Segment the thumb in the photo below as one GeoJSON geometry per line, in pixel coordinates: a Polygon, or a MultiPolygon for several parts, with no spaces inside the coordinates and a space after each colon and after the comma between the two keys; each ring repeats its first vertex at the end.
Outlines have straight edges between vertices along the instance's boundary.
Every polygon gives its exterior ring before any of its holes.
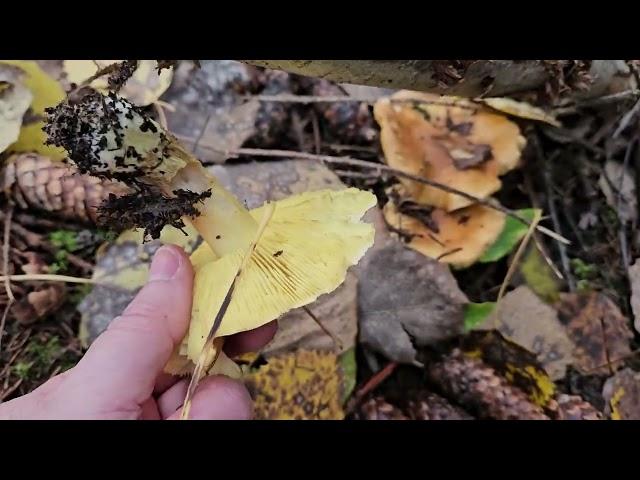
{"type": "Polygon", "coordinates": [[[174,246],[163,246],[157,251],[151,264],[148,282],[121,315],[112,321],[107,330],[95,341],[74,370],[74,375],[91,383],[95,394],[110,396],[117,395],[119,401],[143,402],[152,394],[155,382],[176,346],[181,342],[187,330],[191,311],[193,276],[191,262],[182,249],[174,246]]]}

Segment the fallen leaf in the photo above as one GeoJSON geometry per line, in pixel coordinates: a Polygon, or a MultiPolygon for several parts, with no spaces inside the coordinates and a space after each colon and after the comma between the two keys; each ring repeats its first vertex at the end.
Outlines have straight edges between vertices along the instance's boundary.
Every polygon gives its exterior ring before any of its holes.
{"type": "MultiPolygon", "coordinates": [[[[493,262],[498,260],[510,253],[513,249],[527,233],[529,226],[510,216],[507,216],[503,228],[495,242],[486,250],[480,258],[479,262],[484,263],[493,262]]],[[[524,209],[516,211],[520,216],[530,221],[535,217],[536,209],[524,209]]]]}
{"type": "Polygon", "coordinates": [[[623,365],[621,361],[632,353],[629,343],[633,337],[633,333],[630,328],[628,322],[615,303],[603,294],[598,292],[590,292],[583,294],[574,293],[568,294],[561,294],[561,302],[558,307],[559,320],[565,325],[568,336],[577,347],[574,353],[576,367],[584,373],[600,373],[605,374],[620,369],[623,365]]]}
{"type": "MultiPolygon", "coordinates": [[[[428,257],[453,266],[457,268],[465,268],[475,263],[499,239],[505,225],[505,215],[491,208],[480,205],[474,205],[449,213],[441,209],[436,209],[431,212],[430,218],[437,231],[432,230],[418,218],[400,213],[397,206],[392,202],[388,202],[383,209],[386,221],[397,231],[402,235],[408,235],[408,246],[428,257]]],[[[504,252],[504,246],[499,253],[504,252]]]]}
{"type": "Polygon", "coordinates": [[[627,269],[630,281],[631,291],[631,305],[634,316],[634,326],[636,331],[640,332],[640,259],[636,259],[633,265],[627,269]]]}
{"type": "Polygon", "coordinates": [[[625,368],[617,373],[606,381],[603,390],[603,396],[606,402],[605,413],[613,420],[640,420],[640,373],[634,371],[629,368],[625,368]]]}
{"type": "Polygon", "coordinates": [[[604,195],[609,206],[619,213],[622,221],[627,222],[631,222],[636,220],[638,215],[638,209],[636,191],[636,184],[633,174],[629,170],[625,170],[622,164],[613,160],[608,160],[605,164],[603,173],[599,179],[598,184],[604,195]],[[619,207],[618,206],[618,196],[621,195],[619,207]]]}
{"type": "MultiPolygon", "coordinates": [[[[441,183],[479,198],[486,198],[501,188],[500,177],[517,166],[526,141],[517,125],[501,115],[487,112],[472,102],[419,92],[401,91],[389,97],[378,100],[374,108],[375,117],[381,128],[381,142],[387,164],[394,168],[441,183]]],[[[420,204],[431,205],[450,212],[468,206],[474,202],[455,194],[448,193],[436,188],[405,179],[399,179],[409,193],[409,197],[420,204]]]]}
{"type": "Polygon", "coordinates": [[[416,362],[416,346],[424,346],[453,337],[463,332],[464,306],[468,301],[450,272],[448,267],[405,247],[400,242],[392,242],[374,250],[362,260],[358,288],[360,342],[369,348],[381,353],[391,360],[411,364],[416,362]]]}
{"type": "Polygon", "coordinates": [[[245,379],[254,399],[254,414],[256,419],[335,420],[342,420],[345,416],[342,405],[343,389],[343,377],[338,357],[334,353],[309,350],[300,350],[294,353],[289,353],[270,358],[268,363],[249,375],[245,379]]]}
{"type": "Polygon", "coordinates": [[[482,330],[496,328],[508,339],[535,354],[537,359],[552,379],[556,380],[564,377],[567,367],[573,363],[575,346],[568,336],[554,309],[542,301],[531,289],[523,285],[506,294],[500,302],[500,306],[481,324],[475,328],[482,330]]]}
{"type": "Polygon", "coordinates": [[[44,72],[36,61],[12,60],[0,60],[0,64],[12,65],[18,67],[26,73],[24,84],[31,92],[33,96],[30,112],[34,120],[28,123],[24,122],[18,140],[8,148],[8,152],[36,152],[48,156],[54,160],[60,160],[66,157],[66,151],[61,148],[45,145],[47,137],[42,129],[44,125],[43,119],[45,114],[45,108],[52,107],[58,104],[65,98],[65,94],[60,84],[53,78],[44,72]]]}
{"type": "Polygon", "coordinates": [[[357,383],[357,364],[355,347],[353,347],[343,353],[339,357],[339,361],[341,370],[343,377],[343,386],[341,400],[342,404],[344,405],[351,395],[357,383]]]}
{"type": "Polygon", "coordinates": [[[476,99],[476,101],[502,113],[524,119],[537,121],[549,124],[556,127],[562,127],[561,123],[552,115],[539,108],[528,103],[514,100],[510,98],[495,97],[491,98],[486,98],[476,99]]]}
{"type": "Polygon", "coordinates": [[[548,303],[554,303],[559,299],[560,285],[557,277],[540,252],[535,245],[530,245],[519,266],[519,271],[527,285],[532,290],[542,299],[548,303]]]}
{"type": "Polygon", "coordinates": [[[484,323],[494,310],[496,306],[496,302],[484,302],[482,303],[470,303],[465,306],[464,315],[464,326],[466,331],[472,330],[484,323]]]}
{"type": "MultiPolygon", "coordinates": [[[[173,69],[164,69],[159,73],[156,67],[158,63],[154,60],[139,60],[137,69],[120,90],[118,94],[139,106],[147,106],[157,101],[170,86],[173,75],[173,69]]],[[[69,82],[80,84],[95,74],[98,70],[113,64],[121,62],[121,60],[64,60],[63,67],[69,82]]],[[[108,91],[107,74],[95,80],[90,84],[93,88],[104,92],[108,91]]]]}
{"type": "Polygon", "coordinates": [[[33,96],[28,88],[22,83],[24,75],[23,71],[17,67],[0,63],[0,153],[4,150],[18,139],[24,115],[31,103],[33,96]]]}
{"type": "Polygon", "coordinates": [[[580,397],[575,395],[559,394],[556,399],[554,407],[556,420],[601,420],[604,415],[592,405],[580,397]]]}

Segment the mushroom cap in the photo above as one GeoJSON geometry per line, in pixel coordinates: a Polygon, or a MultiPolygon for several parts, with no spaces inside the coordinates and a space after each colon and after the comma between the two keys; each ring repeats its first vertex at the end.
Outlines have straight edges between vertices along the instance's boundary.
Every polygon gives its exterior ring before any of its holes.
{"type": "Polygon", "coordinates": [[[497,239],[503,230],[505,222],[505,215],[497,210],[477,204],[450,213],[442,209],[434,209],[431,214],[431,218],[438,228],[438,232],[431,231],[420,219],[400,213],[393,202],[388,202],[383,210],[386,221],[393,227],[412,236],[408,243],[409,247],[427,256],[451,265],[456,268],[464,268],[474,264],[497,239]]]}
{"type": "MultiPolygon", "coordinates": [[[[465,100],[418,92],[400,91],[392,96],[378,101],[374,108],[375,116],[381,127],[381,141],[387,163],[394,168],[430,179],[483,199],[502,188],[499,177],[517,166],[526,142],[518,126],[504,116],[486,111],[481,105],[465,100]]],[[[431,205],[450,212],[469,205],[473,202],[466,198],[406,179],[400,179],[412,199],[421,204],[431,205]]]]}
{"type": "MultiPolygon", "coordinates": [[[[290,310],[311,303],[321,295],[332,291],[344,281],[348,268],[358,262],[374,241],[374,227],[360,220],[365,212],[376,204],[376,196],[369,192],[348,188],[340,191],[324,190],[304,193],[276,202],[273,215],[236,284],[232,298],[216,336],[221,337],[256,328],[273,320],[290,310]]],[[[245,252],[241,249],[219,258],[212,252],[207,252],[208,246],[202,244],[193,255],[196,266],[191,324],[188,334],[186,354],[193,362],[197,361],[216,316],[243,260],[245,252]]],[[[265,205],[250,212],[257,222],[263,217],[265,205]]]]}

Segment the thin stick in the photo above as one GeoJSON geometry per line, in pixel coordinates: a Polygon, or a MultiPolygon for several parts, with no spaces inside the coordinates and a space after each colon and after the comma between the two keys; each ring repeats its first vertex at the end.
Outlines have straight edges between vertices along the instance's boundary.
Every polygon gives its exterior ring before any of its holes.
{"type": "Polygon", "coordinates": [[[98,282],[89,278],[85,278],[52,274],[15,274],[17,275],[0,276],[1,280],[6,282],[9,281],[48,281],[83,284],[98,284],[98,282]]]}
{"type": "Polygon", "coordinates": [[[329,336],[340,351],[343,350],[343,345],[339,338],[319,320],[307,306],[303,306],[304,311],[308,314],[323,331],[323,332],[329,336]]]}
{"type": "Polygon", "coordinates": [[[498,312],[501,305],[501,301],[512,278],[532,236],[535,231],[535,227],[542,218],[540,210],[536,210],[532,223],[520,244],[515,254],[506,274],[503,282],[498,293],[495,309],[496,313],[493,317],[494,329],[497,329],[498,325],[499,316],[498,312]]]}
{"type": "Polygon", "coordinates": [[[638,99],[632,108],[625,114],[621,120],[619,125],[615,132],[613,133],[612,138],[615,139],[624,131],[633,118],[640,109],[640,99],[638,99]]]}
{"type": "MultiPolygon", "coordinates": [[[[310,104],[315,103],[328,103],[351,102],[374,104],[382,97],[360,96],[307,96],[288,94],[282,94],[278,95],[267,95],[245,96],[246,99],[255,99],[265,102],[290,103],[310,104]]],[[[454,107],[471,110],[479,110],[485,107],[481,104],[470,104],[465,101],[437,100],[427,100],[419,98],[389,98],[390,103],[411,103],[454,107]]],[[[473,100],[468,101],[473,103],[473,100]]]]}
{"type": "MultiPolygon", "coordinates": [[[[446,192],[460,196],[475,203],[478,203],[501,212],[516,219],[529,227],[531,222],[514,211],[509,209],[490,199],[483,199],[440,183],[384,165],[348,157],[338,157],[326,155],[319,155],[302,152],[280,150],[242,148],[233,150],[223,150],[211,147],[215,151],[231,156],[237,155],[256,156],[268,156],[288,158],[295,158],[319,161],[329,163],[355,166],[388,172],[398,176],[431,186],[446,192]]],[[[537,225],[536,229],[559,242],[570,245],[571,241],[544,227],[537,225]]]]}
{"type": "MultiPolygon", "coordinates": [[[[5,276],[8,274],[10,238],[11,224],[13,212],[13,206],[10,207],[5,217],[3,241],[3,272],[5,276]]],[[[8,314],[12,305],[15,301],[15,297],[12,291],[10,281],[7,277],[4,280],[5,289],[8,297],[8,301],[3,313],[2,318],[0,321],[0,350],[1,352],[2,339],[8,314]]]]}
{"type": "Polygon", "coordinates": [[[227,291],[220,307],[215,317],[199,356],[196,364],[186,393],[180,418],[182,420],[188,419],[192,401],[195,394],[196,387],[208,368],[215,363],[222,348],[223,338],[214,338],[217,332],[232,300],[236,285],[251,257],[265,229],[273,215],[275,208],[275,204],[271,203],[267,203],[264,215],[259,226],[254,240],[249,246],[241,263],[227,291]]]}

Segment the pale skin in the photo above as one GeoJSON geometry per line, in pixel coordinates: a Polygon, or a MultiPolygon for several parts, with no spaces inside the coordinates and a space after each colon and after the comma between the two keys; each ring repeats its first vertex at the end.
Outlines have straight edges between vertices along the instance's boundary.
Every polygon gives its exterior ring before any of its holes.
{"type": "MultiPolygon", "coordinates": [[[[150,270],[149,281],[125,310],[93,344],[75,367],[53,378],[32,392],[16,399],[0,404],[0,419],[115,419],[179,419],[189,379],[181,379],[163,373],[163,369],[173,350],[181,341],[188,329],[192,297],[193,271],[189,259],[179,247],[165,245],[155,254],[150,270]]],[[[222,376],[211,376],[200,383],[193,400],[190,415],[191,419],[232,420],[250,419],[252,415],[251,397],[242,383],[222,376]]],[[[275,334],[276,326],[274,322],[250,332],[240,334],[227,339],[225,350],[231,355],[247,351],[255,351],[267,343],[275,334]]]]}

